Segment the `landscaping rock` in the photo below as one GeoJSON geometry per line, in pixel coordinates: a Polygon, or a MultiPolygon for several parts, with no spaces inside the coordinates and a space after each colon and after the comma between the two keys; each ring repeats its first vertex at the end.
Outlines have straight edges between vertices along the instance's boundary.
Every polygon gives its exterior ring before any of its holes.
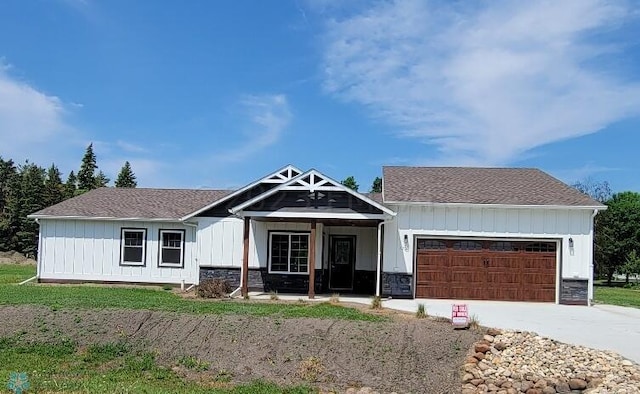
{"type": "Polygon", "coordinates": [[[473,391],[467,393],[536,394],[588,393],[593,394],[640,394],[640,366],[610,351],[600,351],[584,347],[565,344],[529,332],[499,331],[491,328],[484,337],[472,347],[469,356],[479,362],[465,364],[465,373],[476,377],[473,391]]]}

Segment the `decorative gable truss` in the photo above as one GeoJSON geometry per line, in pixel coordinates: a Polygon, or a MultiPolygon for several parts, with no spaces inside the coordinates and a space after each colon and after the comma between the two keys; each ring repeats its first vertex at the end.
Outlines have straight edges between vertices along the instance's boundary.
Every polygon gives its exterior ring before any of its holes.
{"type": "Polygon", "coordinates": [[[316,170],[312,169],[254,198],[244,202],[230,209],[229,212],[235,214],[279,192],[294,191],[304,191],[309,193],[322,192],[345,192],[380,210],[386,215],[395,216],[396,213],[383,205],[347,187],[316,170]]]}
{"type": "Polygon", "coordinates": [[[237,190],[221,199],[215,201],[180,219],[183,221],[187,220],[201,213],[230,200],[262,184],[283,184],[301,175],[302,171],[292,165],[288,165],[272,173],[237,190]]]}

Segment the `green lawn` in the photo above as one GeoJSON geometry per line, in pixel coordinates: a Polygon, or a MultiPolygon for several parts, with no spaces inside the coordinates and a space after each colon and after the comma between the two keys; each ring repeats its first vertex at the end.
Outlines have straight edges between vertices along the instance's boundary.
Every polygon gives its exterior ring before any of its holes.
{"type": "Polygon", "coordinates": [[[270,394],[274,393],[292,394],[315,393],[316,390],[303,386],[295,386],[285,387],[262,381],[256,381],[249,384],[235,385],[228,383],[232,378],[228,372],[212,370],[209,364],[204,362],[188,363],[176,359],[171,367],[157,364],[154,354],[133,349],[125,343],[114,343],[103,345],[94,345],[82,350],[70,339],[56,338],[48,343],[29,342],[20,337],[0,338],[0,385],[4,388],[9,380],[11,372],[26,373],[30,384],[29,392],[134,393],[189,393],[270,394]],[[186,380],[170,367],[182,368],[183,371],[202,372],[199,379],[186,380]]]}
{"type": "Polygon", "coordinates": [[[202,314],[238,314],[258,316],[268,316],[275,315],[285,318],[297,318],[301,317],[354,320],[377,321],[385,320],[382,317],[362,312],[356,309],[325,303],[290,303],[256,302],[241,300],[216,301],[212,300],[194,300],[186,299],[167,291],[149,288],[133,288],[79,285],[75,286],[56,286],[32,284],[17,286],[15,283],[33,276],[34,268],[11,265],[0,265],[0,305],[18,305],[25,304],[42,305],[56,309],[75,308],[88,309],[111,308],[140,309],[202,314]]]}
{"type": "Polygon", "coordinates": [[[23,265],[5,264],[0,266],[0,284],[18,283],[30,278],[36,275],[36,270],[35,266],[27,265],[23,265]]]}
{"type": "Polygon", "coordinates": [[[595,286],[594,291],[594,299],[596,303],[609,304],[640,308],[640,288],[607,287],[605,286],[595,286]]]}

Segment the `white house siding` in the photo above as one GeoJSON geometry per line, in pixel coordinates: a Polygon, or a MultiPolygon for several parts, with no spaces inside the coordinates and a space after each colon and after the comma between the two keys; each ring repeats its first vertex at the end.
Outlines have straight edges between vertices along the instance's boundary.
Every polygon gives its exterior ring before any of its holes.
{"type": "Polygon", "coordinates": [[[48,280],[112,281],[158,283],[197,283],[198,268],[194,258],[195,228],[175,223],[158,222],[77,220],[40,219],[41,242],[38,261],[38,278],[48,280]],[[184,268],[158,268],[159,245],[158,238],[160,229],[180,229],[185,231],[184,268]],[[120,266],[121,228],[145,228],[147,232],[145,266],[120,266]]]}
{"type": "Polygon", "coordinates": [[[243,219],[232,217],[225,218],[201,217],[198,220],[197,245],[197,261],[200,267],[231,267],[240,268],[242,265],[243,251],[243,230],[244,226],[243,219]]]}
{"type": "Polygon", "coordinates": [[[593,211],[586,209],[503,208],[443,206],[395,205],[390,207],[398,212],[396,218],[385,225],[383,261],[383,271],[390,273],[404,273],[413,274],[414,256],[414,241],[416,236],[443,237],[514,238],[560,240],[561,244],[559,276],[565,279],[589,279],[589,298],[593,299],[592,288],[592,249],[593,245],[592,218],[593,211]],[[569,238],[573,239],[575,247],[569,248],[569,238]],[[408,238],[408,247],[403,246],[405,234],[408,238]]]}
{"type": "Polygon", "coordinates": [[[359,227],[337,226],[326,226],[324,230],[326,235],[325,244],[326,253],[325,254],[325,268],[327,267],[328,259],[328,254],[330,246],[330,235],[356,235],[356,257],[355,270],[375,271],[377,258],[377,227],[359,227]]]}

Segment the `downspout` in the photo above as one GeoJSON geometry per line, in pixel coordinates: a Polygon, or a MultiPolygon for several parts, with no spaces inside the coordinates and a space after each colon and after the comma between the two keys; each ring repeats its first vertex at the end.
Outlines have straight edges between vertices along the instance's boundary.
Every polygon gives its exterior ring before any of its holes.
{"type": "MultiPolygon", "coordinates": [[[[240,272],[240,280],[239,287],[232,291],[229,295],[230,299],[235,297],[242,292],[243,280],[244,274],[243,276],[244,265],[240,264],[241,271],[240,272]]],[[[228,209],[229,213],[233,216],[244,220],[244,216],[231,212],[231,209],[228,209]]]]}
{"type": "Polygon", "coordinates": [[[377,255],[376,274],[376,294],[375,292],[376,297],[380,297],[381,281],[382,257],[382,226],[390,221],[383,221],[378,224],[378,251],[377,255]]]}
{"type": "Polygon", "coordinates": [[[37,263],[37,267],[36,276],[34,277],[37,281],[39,278],[39,273],[41,272],[42,266],[41,268],[42,262],[42,234],[40,222],[38,218],[34,218],[37,225],[38,223],[38,248],[37,263]]]}
{"type": "Polygon", "coordinates": [[[589,276],[589,292],[591,293],[591,297],[588,297],[588,306],[592,306],[593,293],[594,269],[595,249],[594,251],[595,239],[595,218],[599,211],[598,209],[594,209],[594,211],[591,217],[591,264],[589,276]]]}
{"type": "MultiPolygon", "coordinates": [[[[181,291],[183,292],[187,292],[194,288],[199,282],[199,272],[198,253],[196,253],[196,257],[194,258],[196,263],[196,267],[198,271],[197,274],[197,280],[196,278],[197,283],[192,284],[192,285],[185,289],[185,282],[183,279],[181,282],[181,291]]],[[[194,230],[194,236],[196,247],[199,247],[197,240],[197,229],[198,225],[196,223],[192,223],[184,221],[182,223],[186,226],[192,227],[194,230]]],[[[192,257],[194,251],[192,249],[192,257]]]]}

